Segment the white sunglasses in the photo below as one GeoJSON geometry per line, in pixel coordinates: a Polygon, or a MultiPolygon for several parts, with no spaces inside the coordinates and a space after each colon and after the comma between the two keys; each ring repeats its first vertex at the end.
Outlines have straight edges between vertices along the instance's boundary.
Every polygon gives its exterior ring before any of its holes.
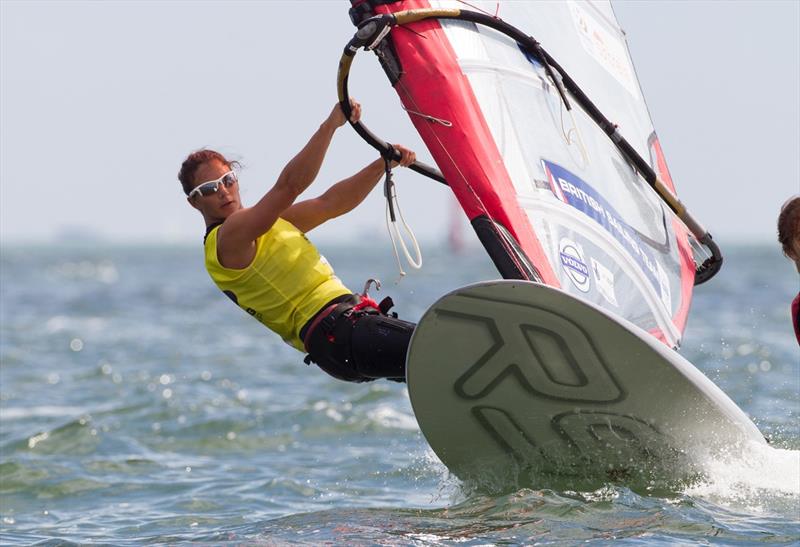
{"type": "Polygon", "coordinates": [[[235,184],[238,180],[236,173],[231,170],[214,180],[202,183],[194,188],[188,195],[188,199],[192,199],[196,193],[202,196],[209,196],[215,194],[219,189],[220,184],[222,184],[227,188],[229,188],[235,184]]]}

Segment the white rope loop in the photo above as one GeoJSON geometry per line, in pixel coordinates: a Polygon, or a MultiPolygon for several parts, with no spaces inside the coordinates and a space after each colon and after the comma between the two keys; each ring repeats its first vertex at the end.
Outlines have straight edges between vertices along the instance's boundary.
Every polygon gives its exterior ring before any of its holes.
{"type": "Polygon", "coordinates": [[[406,275],[401,262],[397,244],[398,240],[408,265],[414,269],[421,269],[422,265],[422,256],[420,247],[417,239],[411,227],[405,220],[398,201],[396,187],[391,183],[386,203],[385,212],[386,224],[392,244],[393,250],[401,278],[406,275]],[[397,219],[400,219],[400,224],[408,236],[415,255],[415,257],[412,256],[402,232],[398,226],[397,219]],[[395,221],[391,221],[390,208],[390,201],[392,206],[396,213],[396,217],[395,221]]]}

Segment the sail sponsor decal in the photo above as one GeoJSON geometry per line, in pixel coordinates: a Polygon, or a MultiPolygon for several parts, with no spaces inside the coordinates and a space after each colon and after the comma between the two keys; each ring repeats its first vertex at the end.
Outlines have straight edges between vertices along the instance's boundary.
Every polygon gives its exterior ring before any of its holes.
{"type": "Polygon", "coordinates": [[[591,15],[589,11],[573,0],[568,3],[577,34],[585,51],[637,100],[639,99],[638,84],[624,42],[607,29],[600,21],[591,15]]]}
{"type": "Polygon", "coordinates": [[[564,202],[592,219],[616,240],[620,243],[654,288],[656,292],[665,304],[670,300],[669,283],[665,273],[650,249],[642,240],[637,231],[624,221],[619,213],[590,185],[566,169],[547,160],[543,160],[544,167],[556,196],[564,202]]]}
{"type": "Polygon", "coordinates": [[[591,267],[596,286],[599,292],[608,303],[616,307],[619,306],[616,296],[615,285],[615,277],[612,270],[605,266],[593,257],[591,257],[591,267]]]}
{"type": "Polygon", "coordinates": [[[567,238],[562,238],[559,244],[560,261],[563,270],[576,288],[582,292],[587,293],[590,288],[590,271],[584,259],[583,251],[580,245],[573,241],[567,238]]]}

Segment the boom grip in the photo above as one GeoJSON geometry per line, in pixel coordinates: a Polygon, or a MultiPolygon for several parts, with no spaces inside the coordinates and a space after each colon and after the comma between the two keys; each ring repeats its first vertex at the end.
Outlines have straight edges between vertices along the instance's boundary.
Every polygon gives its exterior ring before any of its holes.
{"type": "Polygon", "coordinates": [[[424,8],[419,9],[412,9],[394,13],[393,15],[397,25],[402,25],[419,21],[424,19],[441,17],[446,18],[456,18],[460,15],[461,10],[457,8],[444,9],[424,8]]]}

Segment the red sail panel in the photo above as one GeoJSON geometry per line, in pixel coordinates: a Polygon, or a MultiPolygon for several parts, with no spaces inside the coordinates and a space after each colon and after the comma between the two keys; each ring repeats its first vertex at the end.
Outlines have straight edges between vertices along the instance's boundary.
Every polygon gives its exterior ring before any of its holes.
{"type": "MultiPolygon", "coordinates": [[[[560,284],[549,263],[526,214],[517,201],[512,181],[468,80],[458,64],[456,56],[440,24],[434,20],[427,20],[394,29],[390,38],[404,72],[395,87],[403,104],[407,109],[452,122],[450,128],[410,113],[411,119],[470,220],[485,215],[507,228],[542,277],[542,281],[558,288],[560,284]]],[[[430,7],[426,0],[409,0],[377,7],[376,12],[383,13],[430,7]]]]}
{"type": "MultiPolygon", "coordinates": [[[[672,317],[672,321],[680,331],[684,331],[688,317],[693,292],[695,271],[695,264],[689,240],[689,233],[684,224],[678,218],[673,218],[672,222],[679,248],[681,275],[681,304],[672,317]]],[[[676,193],[674,184],[659,140],[654,131],[649,140],[651,156],[655,165],[655,170],[659,177],[672,192],[676,193]]]]}

